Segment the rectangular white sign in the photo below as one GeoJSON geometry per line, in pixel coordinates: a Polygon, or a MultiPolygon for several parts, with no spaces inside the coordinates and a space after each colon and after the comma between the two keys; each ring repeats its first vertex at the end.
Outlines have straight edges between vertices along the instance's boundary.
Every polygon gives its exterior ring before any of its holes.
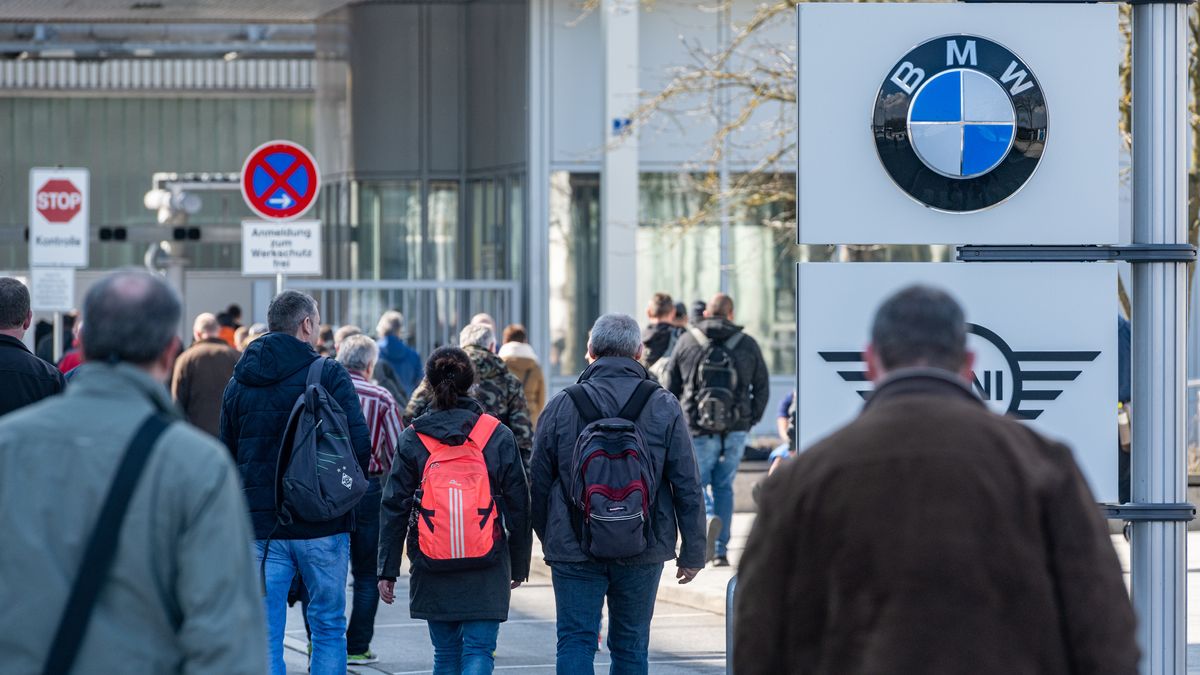
{"type": "Polygon", "coordinates": [[[317,220],[300,220],[284,222],[272,222],[246,219],[243,223],[242,250],[242,273],[247,276],[284,274],[289,276],[322,274],[322,253],[321,222],[317,220]]]}
{"type": "Polygon", "coordinates": [[[76,273],[73,268],[40,268],[36,267],[31,269],[31,307],[33,311],[44,312],[67,312],[75,309],[75,279],[76,273]]]}
{"type": "Polygon", "coordinates": [[[1118,8],[1113,4],[805,3],[798,6],[798,242],[810,244],[1116,244],[1120,189],[1118,115],[1118,8]]]}
{"type": "Polygon", "coordinates": [[[877,308],[888,296],[913,283],[927,284],[947,290],[963,305],[970,328],[968,347],[977,355],[973,387],[993,411],[1025,419],[1034,429],[1070,445],[1098,501],[1117,501],[1117,286],[1115,265],[1054,263],[803,263],[798,265],[798,445],[805,448],[855,418],[871,388],[862,355],[877,308]]]}
{"type": "Polygon", "coordinates": [[[87,268],[90,233],[89,211],[90,207],[89,170],[81,168],[58,169],[52,168],[32,168],[29,177],[29,237],[31,266],[87,268]]]}

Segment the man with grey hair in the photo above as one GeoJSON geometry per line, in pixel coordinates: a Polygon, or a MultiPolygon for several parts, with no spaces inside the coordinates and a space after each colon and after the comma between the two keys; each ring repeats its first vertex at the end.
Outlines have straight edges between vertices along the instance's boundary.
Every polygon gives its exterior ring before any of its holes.
{"type": "Polygon", "coordinates": [[[219,428],[222,394],[232,375],[240,353],[228,345],[220,336],[221,327],[216,316],[210,313],[202,313],[196,317],[193,327],[193,344],[177,359],[171,384],[173,397],[190,422],[215,437],[219,434],[219,428]]]}
{"type": "MultiPolygon", "coordinates": [[[[372,373],[369,378],[370,382],[387,390],[392,396],[397,406],[399,411],[403,411],[408,402],[408,393],[401,387],[395,370],[386,359],[377,358],[372,373]]],[[[347,338],[357,335],[362,335],[364,331],[357,325],[344,325],[336,330],[334,334],[334,350],[335,356],[347,338]]]]}
{"type": "Polygon", "coordinates": [[[250,531],[237,475],[226,451],[216,440],[181,420],[164,386],[178,351],[179,297],[161,278],[142,272],[118,272],[99,280],[87,293],[84,310],[89,318],[80,336],[85,360],[65,394],[37,403],[0,420],[0,531],[6,535],[0,550],[0,575],[7,591],[0,609],[0,648],[6,672],[70,672],[73,661],[89,672],[173,672],[260,675],[264,669],[265,630],[259,586],[247,542],[250,531]],[[123,492],[130,495],[123,511],[109,497],[123,492]]]}
{"type": "Polygon", "coordinates": [[[0,389],[0,416],[27,405],[61,392],[64,386],[64,376],[50,364],[36,357],[21,340],[32,323],[32,315],[29,291],[21,281],[15,278],[3,277],[0,281],[0,376],[5,384],[0,389]]]}
{"type": "Polygon", "coordinates": [[[406,396],[411,396],[417,388],[423,378],[423,364],[417,352],[405,343],[403,336],[406,328],[404,316],[399,311],[389,310],[382,315],[376,328],[381,358],[390,365],[395,374],[395,378],[406,396]]]}
{"type": "Polygon", "coordinates": [[[735,610],[734,672],[747,675],[785,673],[1080,673],[1122,675],[1138,672],[1135,619],[1104,520],[1068,447],[1038,435],[1020,421],[991,413],[971,385],[973,356],[966,348],[967,328],[961,306],[943,290],[913,285],[888,298],[876,313],[865,360],[874,389],[858,418],[783,465],[763,482],[758,515],[740,563],[735,610]]]}
{"type": "Polygon", "coordinates": [[[606,314],[594,322],[587,349],[592,362],[580,377],[575,392],[562,392],[550,400],[540,417],[530,469],[532,524],[543,544],[544,559],[551,566],[557,613],[557,670],[560,674],[593,672],[602,607],[607,597],[610,621],[609,646],[613,673],[647,673],[650,624],[664,562],[677,560],[676,577],[682,585],[691,581],[705,564],[705,510],[698,470],[686,420],[675,397],[652,381],[639,361],[643,348],[638,323],[626,314],[606,314]],[[582,543],[582,512],[567,501],[565,481],[575,481],[574,462],[577,441],[590,422],[573,397],[582,394],[601,417],[617,417],[638,391],[653,388],[643,407],[629,416],[640,433],[652,470],[655,493],[646,497],[653,512],[647,520],[646,547],[640,554],[614,560],[597,560],[586,552],[582,543]],[[681,534],[682,544],[677,555],[676,544],[681,534]]]}
{"type": "MultiPolygon", "coordinates": [[[[351,512],[328,521],[312,522],[295,517],[286,525],[277,510],[277,467],[290,413],[298,398],[305,392],[308,374],[318,356],[314,348],[320,333],[320,313],[313,297],[291,289],[278,294],[268,308],[268,333],[248,344],[224,393],[219,436],[237,461],[254,530],[253,546],[260,564],[265,570],[265,598],[269,644],[269,672],[273,675],[284,675],[283,646],[288,592],[298,572],[311,599],[306,614],[312,633],[311,672],[317,675],[345,672],[347,657],[345,609],[345,582],[349,565],[349,533],[354,529],[355,515],[351,512]]],[[[370,435],[351,376],[334,359],[324,359],[320,366],[320,384],[344,412],[353,448],[365,476],[368,472],[371,452],[370,435]]]]}
{"type": "MultiPolygon", "coordinates": [[[[510,372],[502,359],[495,354],[496,337],[492,326],[480,323],[472,323],[461,329],[458,345],[468,354],[476,370],[476,383],[471,395],[483,406],[485,412],[496,417],[512,431],[523,460],[528,464],[533,442],[533,427],[524,393],[524,384],[510,372]]],[[[411,420],[425,413],[432,403],[433,394],[426,381],[422,381],[406,407],[406,418],[411,420]]]]}

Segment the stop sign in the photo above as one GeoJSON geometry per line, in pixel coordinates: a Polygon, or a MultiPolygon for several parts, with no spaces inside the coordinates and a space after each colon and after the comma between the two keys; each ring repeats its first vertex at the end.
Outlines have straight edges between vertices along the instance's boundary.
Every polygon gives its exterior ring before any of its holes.
{"type": "Polygon", "coordinates": [[[70,181],[65,179],[50,179],[36,193],[35,209],[50,223],[66,223],[70,221],[81,211],[83,196],[79,189],[70,181]]]}

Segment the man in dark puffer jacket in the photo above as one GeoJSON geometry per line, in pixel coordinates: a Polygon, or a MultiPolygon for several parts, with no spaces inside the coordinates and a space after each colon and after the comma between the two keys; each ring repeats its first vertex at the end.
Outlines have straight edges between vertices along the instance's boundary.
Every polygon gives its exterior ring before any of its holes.
{"type": "MultiPolygon", "coordinates": [[[[268,537],[271,549],[265,568],[266,600],[271,675],[285,673],[282,655],[287,593],[297,572],[302,576],[310,598],[308,618],[312,631],[311,673],[346,672],[345,585],[349,562],[349,532],[354,529],[353,511],[326,523],[297,521],[288,526],[277,525],[275,473],[285,426],[297,398],[303,393],[309,367],[318,356],[313,347],[319,332],[320,318],[315,299],[297,291],[285,291],[275,298],[268,311],[269,332],[251,343],[237,364],[223,397],[219,437],[232,453],[240,473],[254,531],[257,561],[261,564],[268,537]]],[[[370,436],[351,377],[339,363],[329,358],[324,365],[320,382],[346,413],[354,452],[366,476],[370,454],[370,436]]]]}

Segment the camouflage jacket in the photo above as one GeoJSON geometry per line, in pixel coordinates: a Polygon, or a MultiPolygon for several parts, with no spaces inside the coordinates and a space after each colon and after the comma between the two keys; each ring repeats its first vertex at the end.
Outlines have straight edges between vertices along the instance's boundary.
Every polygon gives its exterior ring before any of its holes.
{"type": "MultiPolygon", "coordinates": [[[[501,359],[490,351],[479,347],[469,346],[464,348],[474,364],[477,376],[471,395],[482,404],[486,412],[496,417],[512,431],[521,454],[527,461],[533,445],[533,427],[525,397],[523,383],[509,371],[501,359]]],[[[412,420],[426,412],[432,402],[432,392],[424,378],[411,397],[405,411],[405,419],[412,420]]]]}

